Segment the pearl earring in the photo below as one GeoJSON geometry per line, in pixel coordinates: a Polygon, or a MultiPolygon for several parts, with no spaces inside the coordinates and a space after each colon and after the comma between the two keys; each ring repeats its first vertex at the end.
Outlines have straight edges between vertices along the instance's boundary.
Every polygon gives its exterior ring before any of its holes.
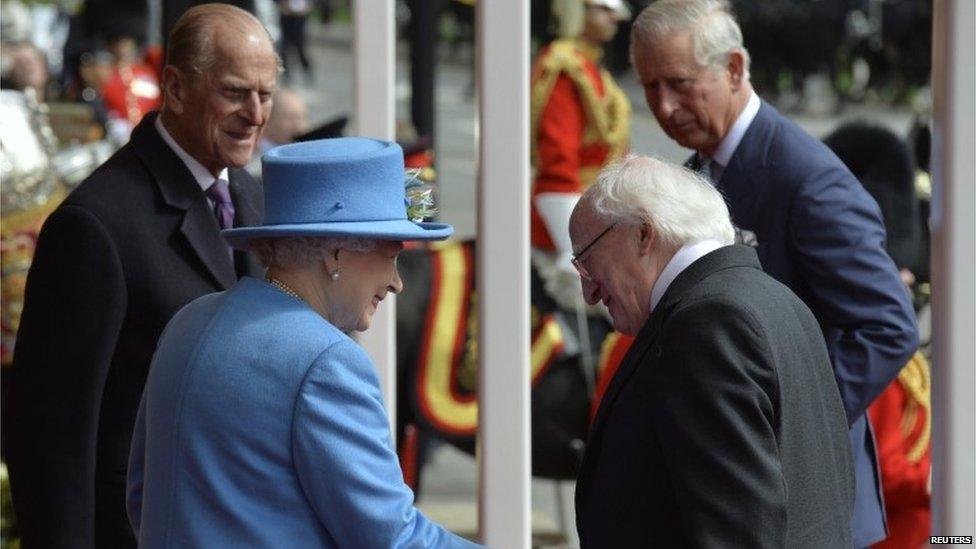
{"type": "Polygon", "coordinates": [[[336,281],[339,279],[340,274],[338,268],[330,273],[330,276],[331,280],[336,281]]]}

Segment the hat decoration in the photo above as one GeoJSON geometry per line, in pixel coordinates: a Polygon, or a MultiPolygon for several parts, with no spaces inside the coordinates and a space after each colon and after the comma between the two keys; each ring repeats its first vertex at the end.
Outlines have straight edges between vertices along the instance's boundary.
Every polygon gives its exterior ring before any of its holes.
{"type": "Polygon", "coordinates": [[[420,175],[423,169],[411,169],[406,171],[405,190],[405,198],[404,200],[407,212],[407,218],[415,223],[419,223],[434,217],[438,211],[435,205],[433,186],[421,180],[420,175]]]}
{"type": "Polygon", "coordinates": [[[344,137],[283,145],[269,150],[262,158],[265,204],[263,225],[222,230],[222,235],[234,248],[247,249],[251,239],[297,236],[354,237],[388,240],[443,240],[454,232],[449,224],[418,221],[435,214],[432,188],[410,178],[406,183],[402,149],[394,142],[358,137],[344,137]]]}

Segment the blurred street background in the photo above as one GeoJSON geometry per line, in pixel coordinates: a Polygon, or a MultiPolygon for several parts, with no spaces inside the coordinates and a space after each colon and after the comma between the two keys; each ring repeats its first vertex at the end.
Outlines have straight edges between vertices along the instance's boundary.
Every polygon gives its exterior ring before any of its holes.
{"type": "MultiPolygon", "coordinates": [[[[846,121],[859,120],[886,127],[913,146],[916,131],[927,124],[930,108],[928,83],[931,34],[931,1],[923,0],[740,0],[735,3],[753,61],[752,78],[759,93],[815,136],[822,138],[846,121]]],[[[398,140],[405,145],[421,143],[435,172],[441,220],[455,226],[457,240],[475,238],[477,146],[473,0],[418,0],[397,3],[398,34],[396,88],[398,140]]],[[[134,46],[158,45],[168,13],[155,0],[141,11],[130,7],[141,3],[100,1],[26,2],[2,0],[4,88],[37,88],[18,109],[34,112],[47,101],[52,123],[74,120],[75,111],[53,104],[59,102],[92,103],[82,67],[112,66],[124,52],[99,45],[72,48],[68,20],[87,19],[90,27],[115,10],[114,25],[106,24],[99,39],[117,37],[132,22],[123,15],[129,12],[150,21],[148,33],[138,36],[134,46]]],[[[291,87],[308,106],[308,130],[332,123],[328,132],[342,131],[341,118],[350,116],[343,130],[347,136],[355,132],[351,11],[348,0],[320,0],[312,3],[305,22],[307,66],[303,68],[292,52],[286,52],[287,69],[279,86],[291,87]]],[[[431,441],[418,489],[419,507],[433,519],[459,533],[475,538],[477,527],[477,468],[474,458],[450,444],[431,441]]],[[[21,132],[37,133],[49,162],[66,188],[79,182],[127,138],[132,109],[101,119],[101,133],[85,134],[84,119],[70,132],[41,130],[32,122],[14,126],[4,117],[3,145],[12,152],[21,132]]],[[[666,137],[651,115],[626,56],[627,30],[624,26],[604,59],[633,105],[631,151],[681,163],[691,154],[666,137]]],[[[539,546],[577,546],[573,510],[573,482],[536,479],[532,490],[534,539],[539,546]]],[[[277,4],[271,0],[245,1],[280,41],[282,33],[277,4]]],[[[546,42],[548,1],[532,1],[533,29],[536,47],[546,42]]],[[[24,207],[6,186],[17,173],[4,165],[4,216],[24,207]]],[[[648,2],[636,0],[629,2],[635,14],[648,2]]],[[[5,347],[4,366],[10,364],[5,347]]]]}
{"type": "MultiPolygon", "coordinates": [[[[442,221],[454,224],[459,239],[473,238],[475,234],[476,128],[476,92],[473,80],[474,68],[473,44],[466,43],[456,46],[445,42],[439,49],[434,101],[436,130],[435,159],[442,221]]],[[[928,87],[919,87],[913,94],[898,101],[869,100],[842,103],[823,75],[813,74],[807,83],[805,96],[790,95],[785,106],[777,106],[816,137],[824,137],[846,120],[862,120],[882,125],[907,139],[917,117],[928,113],[928,87]]],[[[348,22],[334,20],[326,24],[313,24],[308,26],[310,51],[316,70],[311,83],[295,78],[296,86],[309,105],[311,127],[353,113],[352,32],[348,22]]],[[[630,98],[634,111],[631,123],[631,150],[636,153],[656,156],[675,162],[684,162],[692,153],[674,143],[663,133],[646,105],[641,88],[630,68],[620,71],[616,76],[618,83],[630,98]]],[[[411,88],[408,43],[401,41],[398,50],[397,83],[397,118],[408,126],[410,119],[411,88]]]]}

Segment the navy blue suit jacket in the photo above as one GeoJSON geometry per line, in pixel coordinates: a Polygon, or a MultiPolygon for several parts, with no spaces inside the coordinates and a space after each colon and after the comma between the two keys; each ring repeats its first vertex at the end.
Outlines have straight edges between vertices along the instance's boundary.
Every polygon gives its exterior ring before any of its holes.
{"type": "Polygon", "coordinates": [[[794,291],[810,308],[821,325],[849,423],[857,477],[857,491],[852,532],[855,546],[864,547],[886,535],[873,437],[865,413],[870,403],[887,387],[918,347],[918,332],[909,296],[885,247],[885,232],[879,207],[840,160],[825,146],[764,102],[716,184],[725,196],[736,227],[754,233],[762,269],[794,291]]]}

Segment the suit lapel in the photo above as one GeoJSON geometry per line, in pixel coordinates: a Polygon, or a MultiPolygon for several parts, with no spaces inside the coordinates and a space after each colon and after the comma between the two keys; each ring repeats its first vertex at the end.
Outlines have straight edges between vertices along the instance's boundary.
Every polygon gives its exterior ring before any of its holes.
{"type": "MultiPolygon", "coordinates": [[[[775,120],[778,114],[773,107],[763,101],[758,112],[743,136],[724,171],[718,188],[723,192],[729,205],[740,203],[744,195],[755,194],[755,185],[763,181],[763,172],[767,170],[769,161],[769,150],[774,138],[775,128],[775,120]]],[[[738,220],[732,219],[738,224],[738,220]]]]}
{"type": "Polygon", "coordinates": [[[751,247],[736,245],[717,249],[694,262],[676,277],[635,339],[634,343],[626,355],[603,397],[593,422],[577,481],[576,504],[579,511],[581,499],[586,497],[589,487],[590,477],[601,442],[602,436],[609,412],[618,396],[640,364],[644,362],[645,355],[656,342],[664,322],[685,293],[708,276],[725,268],[744,266],[761,269],[756,253],[751,247]]]}
{"type": "Polygon", "coordinates": [[[180,227],[181,232],[189,242],[198,257],[217,280],[223,289],[229,289],[236,281],[236,275],[227,244],[219,235],[219,228],[216,219],[205,202],[201,204],[195,204],[187,210],[180,227]]]}
{"type": "MultiPolygon", "coordinates": [[[[608,414],[620,392],[627,383],[643,360],[644,356],[655,341],[661,323],[665,315],[655,312],[644,324],[621,363],[603,396],[591,427],[578,478],[575,497],[577,512],[579,512],[581,501],[585,498],[589,488],[590,478],[598,452],[608,414]]],[[[661,311],[660,307],[655,311],[661,311]]]]}
{"type": "MultiPolygon", "coordinates": [[[[263,198],[261,186],[243,169],[234,168],[229,170],[229,185],[231,196],[235,206],[235,227],[253,226],[258,225],[262,222],[263,198]]],[[[234,255],[234,264],[238,277],[249,276],[261,276],[263,268],[253,253],[235,250],[234,255]]]]}
{"type": "Polygon", "coordinates": [[[653,327],[656,315],[652,315],[642,328],[611,381],[602,398],[591,428],[591,439],[596,437],[597,433],[601,432],[608,412],[621,389],[626,383],[636,369],[641,359],[655,338],[655,331],[653,327]]]}
{"type": "Polygon", "coordinates": [[[259,185],[250,177],[244,169],[232,168],[229,172],[229,188],[235,209],[235,227],[252,226],[262,223],[261,214],[263,208],[260,203],[262,198],[259,185]]]}
{"type": "Polygon", "coordinates": [[[168,205],[184,212],[179,228],[182,237],[186,239],[197,257],[211,275],[220,289],[228,289],[236,280],[236,275],[226,243],[221,239],[216,219],[210,210],[205,196],[187,167],[164,141],[154,127],[156,113],[144,117],[143,121],[134,129],[131,138],[133,149],[147,167],[163,199],[168,205]]]}

